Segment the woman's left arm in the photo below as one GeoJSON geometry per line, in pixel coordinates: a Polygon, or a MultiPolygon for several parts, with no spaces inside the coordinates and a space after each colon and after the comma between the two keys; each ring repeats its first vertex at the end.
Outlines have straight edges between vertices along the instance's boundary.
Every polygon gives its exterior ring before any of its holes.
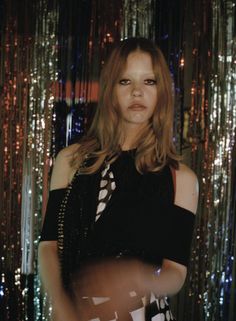
{"type": "MultiPolygon", "coordinates": [[[[187,272],[187,267],[183,265],[168,259],[164,259],[163,264],[160,271],[157,276],[153,277],[150,283],[150,289],[158,296],[173,295],[179,292],[183,285],[185,281],[187,272]]],[[[180,164],[179,170],[176,170],[176,181],[175,204],[190,211],[195,214],[197,210],[199,191],[198,181],[196,176],[194,172],[184,164],[180,164]]],[[[188,215],[187,213],[184,215],[188,215]]]]}

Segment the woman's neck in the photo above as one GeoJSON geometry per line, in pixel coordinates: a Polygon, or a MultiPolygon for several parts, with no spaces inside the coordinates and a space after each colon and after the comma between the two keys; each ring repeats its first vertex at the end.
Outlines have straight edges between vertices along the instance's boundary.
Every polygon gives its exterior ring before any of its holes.
{"type": "Polygon", "coordinates": [[[121,145],[121,149],[125,151],[126,150],[128,150],[133,149],[137,147],[138,141],[140,137],[143,130],[143,126],[126,126],[126,128],[124,128],[124,137],[123,141],[121,145]]]}

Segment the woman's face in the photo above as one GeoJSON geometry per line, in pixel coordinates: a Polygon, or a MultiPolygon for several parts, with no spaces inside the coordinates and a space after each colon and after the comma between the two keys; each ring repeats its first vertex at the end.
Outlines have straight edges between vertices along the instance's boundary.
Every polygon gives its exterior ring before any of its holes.
{"type": "Polygon", "coordinates": [[[151,58],[149,54],[141,51],[136,51],[129,54],[125,68],[119,79],[115,88],[115,92],[121,115],[123,122],[128,126],[137,126],[141,127],[148,123],[148,122],[152,116],[157,104],[157,82],[154,73],[151,58]]]}

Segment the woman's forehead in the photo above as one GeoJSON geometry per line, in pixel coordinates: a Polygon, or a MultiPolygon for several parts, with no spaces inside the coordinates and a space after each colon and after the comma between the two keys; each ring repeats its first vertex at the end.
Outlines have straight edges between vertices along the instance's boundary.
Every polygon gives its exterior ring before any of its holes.
{"type": "Polygon", "coordinates": [[[150,54],[146,52],[142,51],[138,50],[140,51],[134,51],[130,53],[124,62],[121,66],[120,74],[127,73],[140,73],[140,72],[147,75],[154,74],[154,71],[152,58],[150,54]]]}

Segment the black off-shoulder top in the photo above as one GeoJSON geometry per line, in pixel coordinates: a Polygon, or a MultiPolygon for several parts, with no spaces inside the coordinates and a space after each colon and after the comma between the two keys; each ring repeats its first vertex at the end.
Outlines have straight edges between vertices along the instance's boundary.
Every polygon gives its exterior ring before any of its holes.
{"type": "Polygon", "coordinates": [[[64,189],[52,190],[49,195],[47,209],[41,236],[41,241],[50,240],[58,240],[59,250],[63,273],[65,277],[74,272],[85,262],[89,260],[111,257],[134,257],[161,267],[162,260],[166,258],[187,266],[190,254],[191,243],[194,226],[195,215],[188,210],[174,204],[174,190],[172,174],[169,166],[165,166],[161,172],[141,174],[136,170],[134,159],[134,152],[122,152],[111,166],[116,184],[116,188],[100,218],[95,222],[96,209],[98,201],[99,185],[102,171],[89,175],[76,174],[70,186],[64,189]]]}

